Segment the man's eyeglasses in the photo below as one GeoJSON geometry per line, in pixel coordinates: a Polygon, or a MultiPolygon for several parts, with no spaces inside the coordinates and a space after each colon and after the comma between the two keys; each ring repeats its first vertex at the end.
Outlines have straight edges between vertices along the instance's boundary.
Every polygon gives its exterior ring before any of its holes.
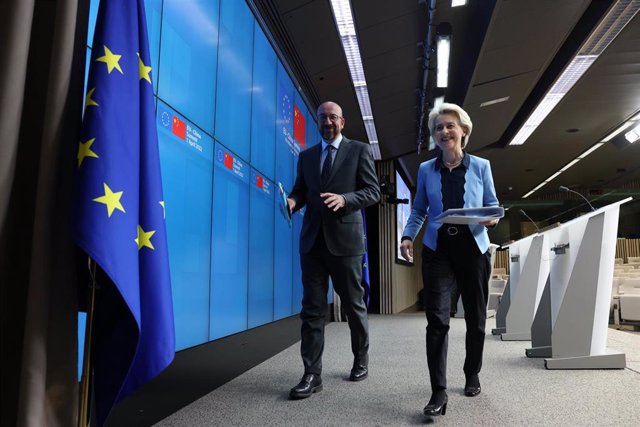
{"type": "Polygon", "coordinates": [[[317,116],[317,118],[319,121],[320,122],[325,122],[327,118],[332,122],[336,122],[340,119],[342,119],[342,117],[337,115],[338,114],[331,114],[327,115],[323,114],[321,114],[317,116]]]}

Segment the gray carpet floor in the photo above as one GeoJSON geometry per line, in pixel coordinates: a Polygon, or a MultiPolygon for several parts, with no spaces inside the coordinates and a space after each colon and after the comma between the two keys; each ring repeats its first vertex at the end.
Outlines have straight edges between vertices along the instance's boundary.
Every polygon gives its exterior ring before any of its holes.
{"type": "Polygon", "coordinates": [[[609,348],[626,352],[627,369],[619,370],[545,370],[543,359],[528,359],[524,352],[531,342],[504,342],[489,333],[495,325],[493,319],[488,319],[483,368],[480,375],[482,394],[472,398],[463,396],[464,377],[463,373],[465,324],[463,319],[451,319],[448,368],[449,402],[446,415],[435,419],[428,419],[421,414],[430,394],[425,349],[425,320],[423,312],[390,316],[370,315],[370,375],[366,380],[356,383],[347,381],[352,362],[348,326],[344,323],[327,324],[323,374],[324,390],[307,399],[296,401],[288,401],[288,390],[298,382],[303,371],[299,353],[299,342],[160,422],[159,426],[407,426],[433,423],[445,426],[640,426],[640,334],[610,329],[608,337],[609,348]]]}

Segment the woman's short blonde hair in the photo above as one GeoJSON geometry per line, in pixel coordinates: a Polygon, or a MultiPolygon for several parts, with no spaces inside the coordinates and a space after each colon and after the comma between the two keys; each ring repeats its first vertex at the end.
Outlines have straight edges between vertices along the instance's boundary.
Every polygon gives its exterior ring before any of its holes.
{"type": "Polygon", "coordinates": [[[465,130],[465,135],[462,139],[462,150],[467,146],[473,126],[471,119],[467,112],[458,105],[451,103],[442,103],[430,111],[428,121],[428,127],[432,136],[435,135],[435,121],[438,116],[444,114],[452,114],[458,117],[459,124],[465,130]]]}

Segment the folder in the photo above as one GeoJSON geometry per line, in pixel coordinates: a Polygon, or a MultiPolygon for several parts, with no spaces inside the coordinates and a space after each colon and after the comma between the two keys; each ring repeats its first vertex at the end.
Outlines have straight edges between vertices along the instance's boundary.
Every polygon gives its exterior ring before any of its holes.
{"type": "Polygon", "coordinates": [[[282,183],[278,182],[279,199],[279,203],[280,211],[290,227],[292,226],[292,214],[287,201],[288,195],[284,189],[282,183]]]}
{"type": "Polygon", "coordinates": [[[481,207],[479,208],[469,208],[449,209],[432,219],[434,222],[450,224],[474,224],[504,217],[504,207],[481,207]]]}

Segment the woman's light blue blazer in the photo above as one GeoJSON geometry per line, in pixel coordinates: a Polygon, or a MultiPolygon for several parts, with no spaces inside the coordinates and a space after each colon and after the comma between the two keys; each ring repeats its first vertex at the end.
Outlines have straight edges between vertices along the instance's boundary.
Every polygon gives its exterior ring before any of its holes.
{"type": "MultiPolygon", "coordinates": [[[[443,212],[441,177],[440,171],[436,166],[436,157],[421,164],[419,168],[417,189],[412,211],[402,234],[414,240],[426,220],[427,224],[422,244],[435,251],[437,246],[437,239],[438,229],[444,224],[428,221],[428,216],[435,217],[443,212]]],[[[465,153],[465,158],[463,162],[468,168],[465,174],[464,195],[464,208],[493,207],[500,205],[496,196],[489,160],[465,153]]],[[[490,243],[486,227],[479,224],[471,224],[469,227],[481,253],[485,253],[488,249],[490,243]]]]}

